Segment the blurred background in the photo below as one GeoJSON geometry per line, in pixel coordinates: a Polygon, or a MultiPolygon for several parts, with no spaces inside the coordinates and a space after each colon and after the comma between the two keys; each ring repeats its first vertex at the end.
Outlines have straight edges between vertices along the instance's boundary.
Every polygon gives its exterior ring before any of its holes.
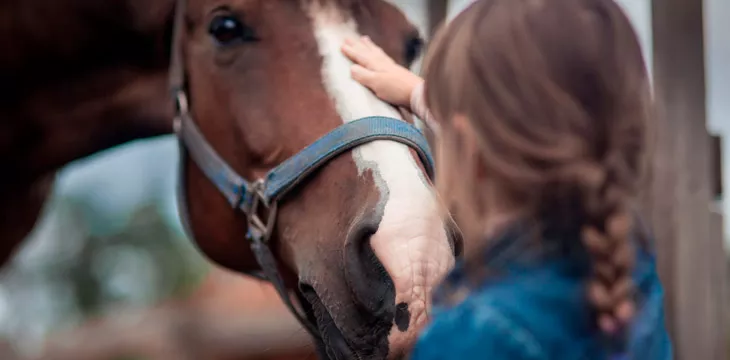
{"type": "MultiPolygon", "coordinates": [[[[273,357],[306,358],[311,352],[306,337],[281,306],[277,297],[266,285],[213,268],[198,252],[182,232],[178,218],[175,198],[177,155],[175,140],[171,136],[131,143],[71,164],[59,172],[53,197],[47,204],[43,218],[10,265],[0,272],[0,344],[0,356],[38,356],[50,352],[60,359],[66,348],[84,348],[74,359],[90,358],[104,347],[134,346],[147,347],[169,359],[204,359],[177,349],[158,349],[167,337],[185,336],[175,332],[182,328],[209,332],[200,339],[216,338],[227,351],[221,358],[247,358],[245,346],[273,357]],[[235,309],[237,319],[231,319],[230,313],[219,309],[235,309]],[[275,341],[265,337],[271,333],[275,341]]],[[[705,0],[705,48],[707,80],[707,120],[709,131],[722,135],[730,133],[730,22],[730,0],[705,0]]],[[[648,59],[652,56],[651,0],[621,0],[640,34],[648,59]]],[[[395,0],[414,22],[427,34],[429,9],[427,0],[395,0]]],[[[451,0],[448,4],[449,19],[468,4],[469,0],[451,0]]],[[[717,197],[717,206],[727,209],[730,204],[717,197]]],[[[724,232],[726,251],[730,248],[730,234],[724,232]]],[[[728,169],[730,154],[725,154],[723,168],[728,169]]]]}

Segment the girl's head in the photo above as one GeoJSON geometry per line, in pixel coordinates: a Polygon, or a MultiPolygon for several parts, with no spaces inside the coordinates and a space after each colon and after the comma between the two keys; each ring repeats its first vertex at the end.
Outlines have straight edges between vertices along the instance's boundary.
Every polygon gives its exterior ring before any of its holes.
{"type": "Polygon", "coordinates": [[[442,123],[438,184],[444,198],[455,212],[464,233],[467,245],[480,244],[491,224],[505,214],[525,216],[541,221],[556,214],[582,230],[583,242],[593,258],[594,274],[588,287],[589,298],[598,312],[598,322],[605,331],[612,332],[632,316],[630,269],[633,258],[632,247],[627,238],[632,219],[629,214],[643,168],[650,106],[650,86],[639,43],[629,20],[613,0],[478,0],[449,24],[437,37],[425,63],[426,99],[429,108],[442,123]]]}

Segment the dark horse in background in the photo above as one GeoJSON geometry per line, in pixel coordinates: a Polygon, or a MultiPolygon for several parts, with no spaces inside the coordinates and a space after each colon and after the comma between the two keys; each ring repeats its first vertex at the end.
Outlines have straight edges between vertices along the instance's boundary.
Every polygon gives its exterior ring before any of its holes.
{"type": "Polygon", "coordinates": [[[33,227],[52,186],[56,170],[69,162],[132,140],[171,133],[173,112],[167,93],[168,42],[172,1],[125,0],[105,1],[65,0],[0,0],[0,164],[2,174],[0,185],[0,261],[7,261],[15,247],[33,227]]]}
{"type": "MultiPolygon", "coordinates": [[[[54,171],[70,161],[128,141],[169,133],[174,113],[167,86],[174,3],[170,0],[53,0],[0,0],[0,157],[3,174],[0,190],[0,233],[5,259],[33,226],[52,183],[54,171]]],[[[288,288],[297,293],[307,316],[321,336],[318,342],[321,355],[333,358],[397,358],[406,353],[427,320],[430,294],[434,286],[452,265],[459,246],[450,222],[442,220],[441,209],[419,156],[405,144],[380,139],[355,148],[335,158],[295,189],[281,204],[271,240],[271,247],[288,288]]],[[[394,6],[382,0],[189,0],[182,23],[181,51],[191,115],[210,145],[242,177],[254,180],[336,127],[359,118],[376,115],[406,120],[394,107],[384,103],[349,77],[349,62],[338,50],[345,37],[368,35],[398,61],[407,66],[417,56],[418,32],[394,6]]],[[[183,154],[182,161],[190,229],[201,251],[215,262],[243,273],[259,267],[246,241],[246,223],[240,213],[236,213],[196,164],[183,154]]]]}

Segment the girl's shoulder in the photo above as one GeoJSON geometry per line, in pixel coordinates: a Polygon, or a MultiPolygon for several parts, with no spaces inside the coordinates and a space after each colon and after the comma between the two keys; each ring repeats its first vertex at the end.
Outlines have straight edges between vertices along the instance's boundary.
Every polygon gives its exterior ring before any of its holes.
{"type": "MultiPolygon", "coordinates": [[[[585,278],[582,267],[564,259],[533,266],[512,268],[497,279],[466,289],[468,295],[457,304],[436,303],[433,321],[422,335],[415,349],[412,359],[480,359],[487,353],[494,359],[551,359],[557,357],[562,359],[607,358],[609,353],[603,338],[595,324],[595,319],[585,298],[585,278]]],[[[662,288],[655,270],[654,254],[639,250],[634,277],[637,286],[639,311],[630,332],[629,353],[640,354],[647,359],[671,359],[671,348],[663,319],[662,288]]]]}

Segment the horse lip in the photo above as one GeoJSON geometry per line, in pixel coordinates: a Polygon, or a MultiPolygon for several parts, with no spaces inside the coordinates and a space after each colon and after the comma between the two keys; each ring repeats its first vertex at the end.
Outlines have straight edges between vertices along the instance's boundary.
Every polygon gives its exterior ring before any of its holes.
{"type": "Polygon", "coordinates": [[[342,332],[332,318],[329,312],[321,301],[312,287],[305,284],[300,284],[300,292],[304,310],[308,318],[312,320],[319,331],[321,338],[316,340],[325,349],[328,360],[361,360],[360,356],[350,345],[342,332]],[[318,311],[321,315],[317,316],[318,311]]]}

